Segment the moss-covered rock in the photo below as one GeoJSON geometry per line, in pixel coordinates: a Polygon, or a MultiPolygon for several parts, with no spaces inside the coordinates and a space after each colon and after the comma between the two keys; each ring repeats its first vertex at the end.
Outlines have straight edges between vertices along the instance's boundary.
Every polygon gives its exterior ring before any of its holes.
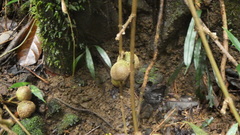
{"type": "MultiPolygon", "coordinates": [[[[30,0],[33,5],[32,9],[31,10],[38,23],[37,23],[39,30],[39,35],[40,33],[43,48],[45,64],[47,68],[56,73],[65,74],[71,74],[72,68],[73,53],[72,52],[73,44],[68,16],[62,12],[61,5],[61,0],[30,0]]],[[[69,12],[79,12],[83,9],[82,4],[83,0],[78,1],[68,0],[70,1],[66,1],[69,12]]],[[[76,37],[77,45],[79,44],[79,39],[78,41],[76,37]]],[[[76,28],[75,23],[73,23],[73,27],[76,28]]],[[[75,22],[75,20],[71,18],[72,22],[75,22]]],[[[78,31],[75,29],[74,33],[78,31]]]]}
{"type": "MultiPolygon", "coordinates": [[[[25,128],[33,135],[45,135],[45,131],[43,130],[45,130],[44,125],[45,125],[43,119],[39,116],[35,116],[31,118],[27,118],[20,121],[25,128]]],[[[19,135],[26,135],[26,134],[18,124],[16,124],[12,127],[12,131],[18,134],[19,135]]]]}

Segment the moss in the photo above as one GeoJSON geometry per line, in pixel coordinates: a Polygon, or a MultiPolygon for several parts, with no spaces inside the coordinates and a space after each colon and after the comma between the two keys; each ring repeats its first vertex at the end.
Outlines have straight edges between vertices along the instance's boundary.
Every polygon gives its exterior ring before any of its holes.
{"type": "MultiPolygon", "coordinates": [[[[39,29],[39,34],[41,38],[46,65],[49,68],[53,70],[57,73],[62,73],[64,72],[71,73],[72,61],[72,49],[73,45],[70,28],[69,22],[67,18],[67,15],[62,12],[61,5],[61,0],[30,0],[33,5],[31,9],[31,11],[37,21],[37,25],[39,29]]],[[[70,0],[66,0],[67,6],[71,16],[71,12],[76,12],[82,10],[83,10],[82,4],[85,0],[76,1],[70,0]]],[[[73,22],[75,22],[74,19],[73,22]]],[[[79,40],[77,43],[78,44],[79,40]]]]}
{"type": "Polygon", "coordinates": [[[65,129],[70,128],[68,127],[72,126],[78,122],[79,120],[78,116],[74,114],[68,113],[69,114],[65,114],[61,122],[59,122],[59,124],[57,126],[57,130],[58,134],[62,134],[63,133],[65,129]]]}
{"type": "MultiPolygon", "coordinates": [[[[152,83],[154,85],[160,83],[160,82],[162,79],[162,75],[156,67],[153,67],[150,72],[148,76],[149,76],[148,81],[152,83]]],[[[146,71],[147,68],[145,67],[141,68],[140,68],[137,74],[136,79],[137,77],[136,82],[139,84],[143,83],[144,75],[146,71]]]]}
{"type": "Polygon", "coordinates": [[[51,99],[53,100],[50,100],[47,104],[48,109],[46,115],[47,118],[52,116],[54,114],[58,112],[60,112],[61,108],[61,106],[56,99],[51,99]]]}
{"type": "MultiPolygon", "coordinates": [[[[25,128],[33,135],[45,135],[44,132],[44,124],[45,126],[43,119],[39,116],[35,116],[31,118],[24,119],[20,121],[25,128]]],[[[13,131],[19,135],[26,135],[26,134],[18,124],[16,124],[12,127],[12,131],[13,131]]]]}

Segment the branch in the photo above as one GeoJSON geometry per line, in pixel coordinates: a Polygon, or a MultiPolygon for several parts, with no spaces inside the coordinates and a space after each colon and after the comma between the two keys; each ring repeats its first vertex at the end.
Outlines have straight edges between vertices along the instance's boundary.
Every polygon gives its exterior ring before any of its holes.
{"type": "MultiPolygon", "coordinates": [[[[222,19],[223,24],[223,28],[228,29],[227,24],[227,19],[225,7],[224,0],[219,0],[221,9],[222,19]]],[[[225,68],[227,60],[227,56],[225,55],[223,55],[221,63],[221,67],[220,67],[222,78],[223,76],[223,80],[225,83],[226,85],[226,81],[225,68]]],[[[223,31],[223,45],[226,50],[227,52],[228,50],[228,38],[227,33],[224,29],[223,31]]]]}
{"type": "Polygon", "coordinates": [[[204,32],[209,35],[216,44],[220,49],[222,53],[226,55],[226,56],[229,60],[230,61],[235,65],[233,66],[237,66],[238,64],[238,63],[229,53],[222,45],[218,39],[218,37],[210,31],[207,27],[202,21],[201,19],[198,20],[201,22],[203,29],[204,32]]]}
{"type": "Polygon", "coordinates": [[[122,35],[124,35],[125,31],[127,27],[132,21],[133,19],[136,15],[137,14],[131,14],[128,19],[126,23],[122,26],[122,28],[118,34],[116,36],[115,40],[119,40],[122,35]]]}

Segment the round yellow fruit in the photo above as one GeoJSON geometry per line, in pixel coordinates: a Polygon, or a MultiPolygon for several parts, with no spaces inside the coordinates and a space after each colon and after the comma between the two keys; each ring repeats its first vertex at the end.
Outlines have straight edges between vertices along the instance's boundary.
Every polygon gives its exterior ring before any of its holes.
{"type": "Polygon", "coordinates": [[[122,60],[120,60],[116,62],[112,67],[110,71],[111,78],[116,81],[122,81],[126,80],[130,73],[129,65],[126,61],[122,60]]]}
{"type": "Polygon", "coordinates": [[[30,100],[32,97],[32,93],[29,87],[27,86],[22,86],[18,88],[16,92],[16,96],[19,101],[28,100],[30,100]]]}
{"type": "Polygon", "coordinates": [[[32,113],[34,113],[36,109],[36,108],[35,104],[31,101],[22,101],[18,104],[17,109],[17,110],[19,117],[23,119],[24,118],[30,117],[32,113]]]}

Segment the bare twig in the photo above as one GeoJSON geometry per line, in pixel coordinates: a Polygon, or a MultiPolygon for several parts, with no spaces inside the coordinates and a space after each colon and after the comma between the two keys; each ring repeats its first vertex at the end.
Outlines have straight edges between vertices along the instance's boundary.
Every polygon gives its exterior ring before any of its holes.
{"type": "Polygon", "coordinates": [[[38,78],[44,82],[44,83],[49,84],[49,81],[46,80],[41,77],[35,73],[30,69],[28,67],[22,66],[26,69],[38,78]]]}
{"type": "Polygon", "coordinates": [[[227,56],[228,60],[232,62],[235,67],[236,65],[237,67],[238,63],[229,53],[222,45],[218,39],[218,37],[210,31],[206,25],[201,21],[201,19],[198,20],[201,22],[203,29],[204,32],[209,35],[218,47],[220,48],[221,52],[227,56]]]}
{"type": "Polygon", "coordinates": [[[84,135],[88,135],[100,127],[101,126],[98,126],[94,128],[84,135]]]}
{"type": "Polygon", "coordinates": [[[6,109],[6,110],[9,114],[16,122],[23,130],[27,135],[31,135],[29,132],[19,121],[12,113],[6,105],[3,105],[3,108],[6,109]]]}
{"type": "Polygon", "coordinates": [[[128,19],[126,23],[122,26],[122,28],[118,34],[116,36],[115,40],[119,40],[120,38],[120,36],[121,38],[124,32],[125,34],[125,31],[128,25],[132,22],[133,18],[135,18],[136,14],[131,14],[128,19]]]}
{"type": "Polygon", "coordinates": [[[18,135],[16,133],[9,129],[6,125],[2,124],[0,124],[0,128],[8,132],[9,135],[18,135]]]}
{"type": "MultiPolygon", "coordinates": [[[[224,0],[219,0],[221,9],[222,19],[223,24],[223,28],[228,29],[227,24],[227,19],[225,7],[224,0]]],[[[224,82],[227,83],[226,81],[225,68],[227,60],[227,56],[224,54],[222,58],[220,69],[222,77],[224,82]]],[[[226,51],[228,51],[228,38],[227,34],[225,30],[223,30],[223,45],[226,51]]]]}
{"type": "Polygon", "coordinates": [[[158,124],[154,127],[152,133],[151,131],[151,135],[159,130],[160,130],[160,129],[164,123],[164,122],[168,120],[171,115],[176,111],[176,108],[172,109],[171,111],[165,118],[162,122],[158,124]]]}
{"type": "Polygon", "coordinates": [[[138,105],[137,114],[139,115],[141,108],[141,103],[143,99],[143,95],[146,87],[146,85],[148,81],[148,75],[150,72],[153,66],[154,65],[157,58],[158,52],[158,47],[160,35],[158,34],[160,34],[161,24],[162,24],[163,12],[164,0],[161,0],[160,4],[159,13],[158,20],[156,28],[156,32],[154,40],[154,47],[153,58],[151,62],[146,70],[144,77],[143,83],[141,87],[140,94],[139,102],[138,105]]]}

